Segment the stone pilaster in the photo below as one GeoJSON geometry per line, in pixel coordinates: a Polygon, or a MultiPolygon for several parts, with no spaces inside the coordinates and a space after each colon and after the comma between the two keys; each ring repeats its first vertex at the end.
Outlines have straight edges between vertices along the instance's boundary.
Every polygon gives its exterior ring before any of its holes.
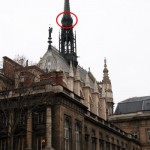
{"type": "Polygon", "coordinates": [[[44,150],[54,150],[52,147],[52,112],[50,107],[47,107],[46,110],[46,146],[44,150]]]}
{"type": "Polygon", "coordinates": [[[27,116],[27,131],[26,136],[27,144],[27,148],[24,150],[32,150],[32,115],[31,111],[28,111],[27,116]]]}

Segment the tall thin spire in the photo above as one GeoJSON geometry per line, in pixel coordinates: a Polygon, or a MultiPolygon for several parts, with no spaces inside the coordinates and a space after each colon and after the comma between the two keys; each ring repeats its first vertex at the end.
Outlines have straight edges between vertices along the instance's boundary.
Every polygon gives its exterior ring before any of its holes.
{"type": "Polygon", "coordinates": [[[70,12],[70,7],[69,0],[65,0],[64,5],[64,10],[65,14],[64,12],[63,17],[61,21],[63,27],[67,27],[72,26],[73,22],[73,20],[69,12],[70,12]]]}
{"type": "Polygon", "coordinates": [[[70,12],[70,7],[69,0],[65,0],[64,5],[64,12],[70,12]]]}
{"type": "Polygon", "coordinates": [[[69,65],[71,60],[73,66],[74,67],[72,68],[77,67],[78,63],[77,59],[76,42],[76,35],[74,35],[73,30],[73,18],[71,16],[70,11],[70,7],[69,0],[65,0],[64,3],[64,13],[61,21],[62,25],[61,32],[59,39],[59,51],[66,60],[69,65]]]}

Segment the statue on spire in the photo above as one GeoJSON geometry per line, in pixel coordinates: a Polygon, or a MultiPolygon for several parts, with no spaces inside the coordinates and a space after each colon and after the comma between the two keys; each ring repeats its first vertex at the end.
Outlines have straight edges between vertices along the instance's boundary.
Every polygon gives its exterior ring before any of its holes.
{"type": "Polygon", "coordinates": [[[49,31],[48,44],[49,42],[48,50],[51,50],[52,37],[51,36],[53,28],[49,27],[49,31]]]}

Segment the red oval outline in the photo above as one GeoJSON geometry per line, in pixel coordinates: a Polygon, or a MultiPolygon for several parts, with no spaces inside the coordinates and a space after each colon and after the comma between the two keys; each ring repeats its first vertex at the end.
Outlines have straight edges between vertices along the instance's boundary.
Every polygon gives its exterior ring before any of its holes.
{"type": "Polygon", "coordinates": [[[61,12],[61,13],[57,15],[56,20],[57,25],[61,27],[61,28],[68,29],[72,28],[76,26],[78,22],[78,18],[74,13],[70,12],[61,12]],[[63,14],[71,14],[75,16],[76,20],[75,24],[71,26],[65,27],[64,27],[58,23],[58,17],[63,14]]]}

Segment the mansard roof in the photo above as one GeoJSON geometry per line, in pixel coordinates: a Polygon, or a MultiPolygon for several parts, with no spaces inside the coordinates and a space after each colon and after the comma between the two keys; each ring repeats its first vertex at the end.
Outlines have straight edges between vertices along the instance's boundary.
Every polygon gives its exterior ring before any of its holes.
{"type": "Polygon", "coordinates": [[[146,111],[150,111],[150,96],[145,96],[141,97],[135,97],[127,99],[119,103],[118,104],[118,105],[115,112],[116,115],[123,114],[133,113],[137,112],[146,111]]]}

